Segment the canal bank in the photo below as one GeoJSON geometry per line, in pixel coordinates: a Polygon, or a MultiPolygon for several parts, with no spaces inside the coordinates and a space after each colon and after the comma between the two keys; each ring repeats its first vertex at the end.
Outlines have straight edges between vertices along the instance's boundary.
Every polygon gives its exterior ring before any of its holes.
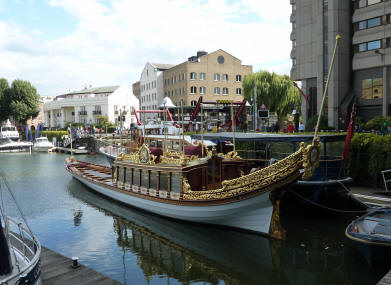
{"type": "MultiPolygon", "coordinates": [[[[115,202],[92,192],[65,173],[64,162],[67,155],[58,153],[50,154],[5,154],[0,156],[1,166],[30,225],[42,245],[68,257],[77,256],[82,263],[93,270],[124,284],[260,284],[319,284],[326,285],[343,284],[374,285],[384,276],[389,268],[372,268],[364,261],[344,235],[345,228],[351,222],[351,218],[334,213],[315,215],[304,214],[283,216],[283,225],[288,232],[287,241],[276,241],[257,235],[211,227],[207,227],[161,218],[115,202]]],[[[98,155],[78,156],[78,158],[94,163],[107,165],[105,157],[98,155]]],[[[15,212],[11,207],[11,214],[15,212]]]]}

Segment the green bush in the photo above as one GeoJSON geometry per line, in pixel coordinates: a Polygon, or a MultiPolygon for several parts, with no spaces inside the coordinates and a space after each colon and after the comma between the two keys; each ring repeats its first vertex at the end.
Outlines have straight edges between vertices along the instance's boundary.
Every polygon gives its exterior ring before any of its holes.
{"type": "MultiPolygon", "coordinates": [[[[316,116],[312,116],[307,122],[305,128],[305,132],[309,132],[313,131],[317,123],[318,117],[318,115],[314,115],[316,116]]],[[[324,116],[322,116],[320,121],[319,130],[324,130],[333,129],[329,127],[328,126],[328,121],[326,117],[324,116]]]]}
{"type": "Polygon", "coordinates": [[[114,132],[116,128],[114,126],[112,127],[107,127],[107,133],[114,133],[114,132]]]}
{"type": "Polygon", "coordinates": [[[376,116],[365,124],[363,128],[365,129],[363,130],[373,130],[380,131],[380,130],[384,123],[385,121],[389,126],[391,123],[391,117],[376,116]]]}
{"type": "Polygon", "coordinates": [[[369,186],[382,186],[382,180],[380,171],[387,169],[391,169],[391,135],[382,135],[363,133],[355,134],[352,139],[350,151],[350,173],[356,184],[361,184],[369,186]]]}

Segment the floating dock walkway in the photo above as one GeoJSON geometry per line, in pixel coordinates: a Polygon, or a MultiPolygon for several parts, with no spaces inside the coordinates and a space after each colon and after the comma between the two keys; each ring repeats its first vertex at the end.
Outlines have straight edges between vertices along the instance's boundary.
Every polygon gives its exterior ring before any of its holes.
{"type": "MultiPolygon", "coordinates": [[[[70,148],[60,147],[53,147],[51,150],[51,152],[55,152],[68,153],[70,154],[71,153],[71,149],[70,148]]],[[[89,150],[87,149],[72,149],[72,153],[75,155],[80,154],[88,154],[89,152],[89,150]]]]}
{"type": "Polygon", "coordinates": [[[118,282],[90,269],[83,265],[79,264],[80,266],[74,268],[70,265],[72,265],[72,260],[50,250],[42,246],[41,256],[41,260],[42,280],[43,285],[67,285],[72,284],[85,285],[89,284],[104,285],[118,285],[123,283],[118,282]]]}

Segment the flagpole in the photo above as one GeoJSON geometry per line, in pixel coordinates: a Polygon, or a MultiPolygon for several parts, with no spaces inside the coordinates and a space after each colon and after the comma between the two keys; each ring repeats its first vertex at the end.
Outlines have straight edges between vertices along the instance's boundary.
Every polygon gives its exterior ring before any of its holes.
{"type": "Polygon", "coordinates": [[[333,55],[330,66],[326,83],[325,88],[322,99],[322,101],[320,109],[316,126],[313,140],[314,142],[317,138],[318,131],[323,110],[326,96],[328,88],[330,78],[335,58],[337,48],[339,40],[342,38],[340,37],[342,36],[338,35],[336,37],[336,42],[334,48],[333,55]]]}
{"type": "Polygon", "coordinates": [[[70,122],[70,139],[71,153],[71,159],[73,154],[72,139],[72,125],[70,122]]]}

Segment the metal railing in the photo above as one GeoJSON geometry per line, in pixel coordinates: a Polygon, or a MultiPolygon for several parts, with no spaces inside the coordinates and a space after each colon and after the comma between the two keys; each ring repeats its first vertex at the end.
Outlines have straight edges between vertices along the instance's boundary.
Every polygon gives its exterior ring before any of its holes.
{"type": "Polygon", "coordinates": [[[8,276],[0,280],[0,284],[8,284],[7,282],[15,281],[19,280],[19,282],[28,276],[29,279],[39,280],[41,272],[40,263],[41,245],[35,236],[21,223],[11,217],[5,216],[5,227],[9,229],[5,231],[11,247],[10,250],[11,254],[20,256],[23,260],[15,258],[15,262],[14,267],[18,269],[8,276]]]}
{"type": "Polygon", "coordinates": [[[383,179],[386,192],[388,192],[388,185],[386,184],[391,183],[391,178],[389,179],[387,179],[387,177],[386,173],[391,173],[391,169],[389,170],[385,170],[381,171],[381,172],[383,179]]]}

